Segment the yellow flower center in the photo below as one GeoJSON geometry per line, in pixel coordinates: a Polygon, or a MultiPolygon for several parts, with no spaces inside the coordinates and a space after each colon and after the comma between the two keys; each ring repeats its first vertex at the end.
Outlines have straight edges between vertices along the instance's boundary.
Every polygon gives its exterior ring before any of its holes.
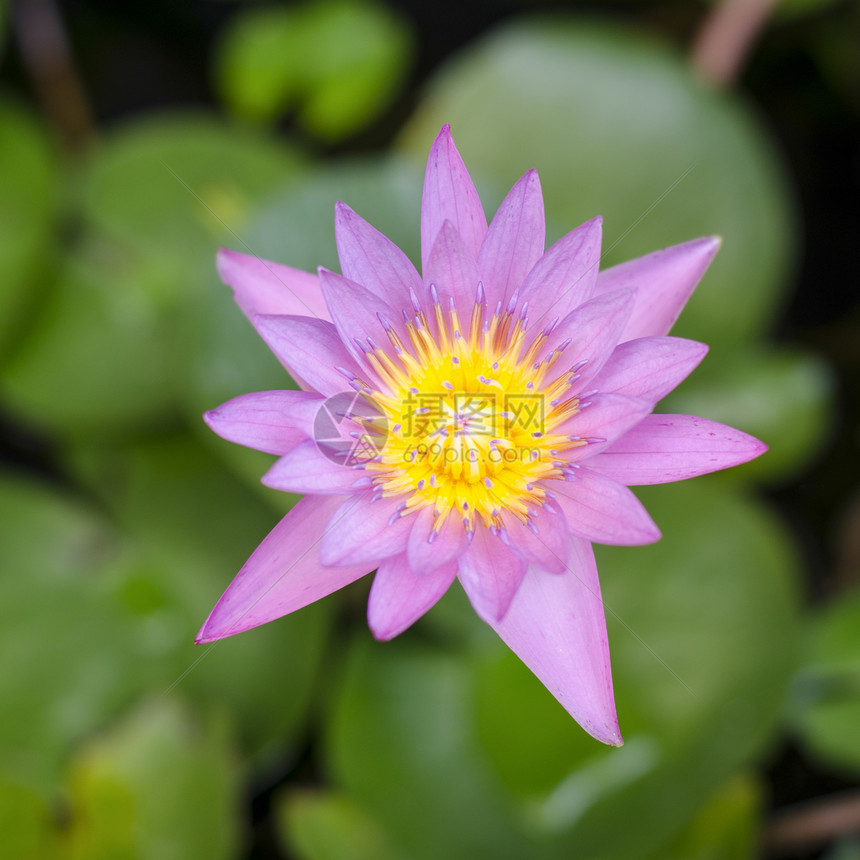
{"type": "Polygon", "coordinates": [[[434,528],[437,533],[449,517],[459,518],[468,533],[480,525],[496,530],[504,527],[504,517],[507,513],[526,523],[546,497],[545,480],[564,478],[564,452],[588,441],[554,431],[579,410],[579,398],[568,395],[577,367],[560,374],[551,373],[566,343],[543,355],[552,324],[530,339],[526,333],[525,307],[516,315],[516,296],[503,312],[500,306],[490,315],[485,312],[483,291],[480,287],[466,332],[452,303],[445,313],[433,288],[433,319],[428,320],[416,299],[414,317],[406,322],[408,344],[385,322],[395,358],[369,340],[365,356],[387,390],[375,390],[359,379],[360,388],[385,416],[386,434],[377,457],[364,464],[380,497],[404,496],[401,515],[432,505],[436,519],[434,528]]]}

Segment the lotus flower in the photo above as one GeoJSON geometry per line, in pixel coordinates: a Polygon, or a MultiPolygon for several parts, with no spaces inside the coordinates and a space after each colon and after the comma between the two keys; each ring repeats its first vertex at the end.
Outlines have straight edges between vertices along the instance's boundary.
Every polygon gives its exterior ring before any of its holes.
{"type": "Polygon", "coordinates": [[[429,154],[421,211],[422,277],[402,251],[344,204],[335,206],[335,232],[342,274],[322,269],[315,275],[227,250],[219,252],[218,271],[259,333],[302,389],[245,394],[206,414],[207,424],[221,437],[279,457],[262,481],[269,487],[305,495],[255,550],[216,605],[196,639],[206,643],[247,630],[299,609],[375,570],[368,606],[368,623],[375,638],[386,641],[407,629],[458,579],[479,617],[492,627],[587,732],[607,744],[622,744],[615,711],[605,619],[591,542],[632,546],[656,541],[661,533],[629,487],[680,480],[745,462],[766,450],[763,444],[741,432],[699,417],[651,413],[656,402],[678,385],[704,357],[706,345],[666,335],[719,247],[715,237],[693,240],[600,272],[601,220],[596,218],[570,232],[545,251],[544,213],[538,174],[530,170],[513,187],[488,226],[479,198],[446,125],[429,154]]]}

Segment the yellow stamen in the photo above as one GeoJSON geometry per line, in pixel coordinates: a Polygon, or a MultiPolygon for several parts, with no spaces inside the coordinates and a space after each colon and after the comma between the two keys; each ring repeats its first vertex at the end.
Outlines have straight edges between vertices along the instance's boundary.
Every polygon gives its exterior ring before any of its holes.
{"type": "Polygon", "coordinates": [[[516,297],[504,310],[500,305],[489,316],[485,308],[483,288],[479,287],[467,332],[463,332],[457,311],[451,301],[446,318],[435,288],[431,288],[436,337],[427,326],[427,318],[416,302],[415,315],[405,326],[409,346],[389,327],[388,334],[395,355],[374,346],[366,358],[387,391],[368,393],[381,410],[390,429],[376,458],[364,464],[380,496],[403,496],[403,515],[431,506],[435,518],[434,529],[437,533],[451,516],[469,532],[478,527],[504,529],[506,516],[526,522],[546,499],[545,480],[563,478],[561,458],[569,450],[588,442],[555,431],[579,410],[579,400],[569,394],[574,372],[550,373],[564,351],[565,343],[538,359],[548,338],[548,328],[531,338],[527,337],[525,313],[515,314],[516,297]]]}

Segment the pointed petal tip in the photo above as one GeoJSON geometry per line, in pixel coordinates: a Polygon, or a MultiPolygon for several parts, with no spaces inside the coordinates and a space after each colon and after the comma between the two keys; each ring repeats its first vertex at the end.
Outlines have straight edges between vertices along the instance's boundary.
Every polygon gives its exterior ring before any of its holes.
{"type": "Polygon", "coordinates": [[[231,283],[235,278],[235,267],[241,264],[244,255],[234,250],[222,247],[216,253],[216,269],[221,280],[225,284],[231,287],[235,291],[236,287],[231,283]]]}
{"type": "Polygon", "coordinates": [[[199,645],[210,644],[242,631],[238,630],[220,629],[212,623],[212,616],[211,614],[196,635],[194,639],[194,644],[199,645]]]}
{"type": "Polygon", "coordinates": [[[441,127],[439,132],[433,142],[430,149],[429,157],[432,158],[434,152],[436,152],[439,148],[453,143],[450,125],[446,123],[441,127]]]}
{"type": "Polygon", "coordinates": [[[692,351],[696,347],[698,347],[698,351],[702,358],[703,358],[709,353],[710,349],[710,345],[700,341],[689,339],[688,342],[691,346],[690,347],[692,351]]]}
{"type": "Polygon", "coordinates": [[[275,469],[276,464],[261,476],[259,480],[262,485],[270,489],[279,490],[284,489],[278,485],[277,474],[276,472],[274,478],[272,474],[275,469]]]}
{"type": "Polygon", "coordinates": [[[212,621],[214,614],[214,609],[212,615],[207,620],[196,635],[194,639],[194,645],[200,645],[211,644],[247,631],[259,625],[259,622],[255,622],[248,625],[236,624],[225,626],[220,626],[212,621]]]}
{"type": "Polygon", "coordinates": [[[219,637],[211,635],[206,632],[206,626],[205,624],[195,636],[193,641],[195,645],[199,645],[208,644],[217,640],[219,637]]]}
{"type": "Polygon", "coordinates": [[[624,740],[617,725],[617,723],[611,732],[602,737],[597,738],[609,746],[620,748],[624,745],[624,740]]]}
{"type": "Polygon", "coordinates": [[[335,216],[335,224],[336,230],[339,225],[344,224],[352,218],[356,214],[352,208],[349,205],[342,201],[336,201],[334,206],[335,216]]]}
{"type": "Polygon", "coordinates": [[[394,629],[389,629],[388,625],[384,625],[375,624],[368,616],[368,626],[373,637],[376,642],[383,643],[390,641],[398,636],[398,631],[394,629]]]}
{"type": "Polygon", "coordinates": [[[237,619],[228,613],[225,618],[222,603],[224,597],[223,593],[194,638],[194,645],[210,644],[244,632],[260,625],[260,621],[252,621],[244,623],[241,617],[237,619]]]}
{"type": "Polygon", "coordinates": [[[224,418],[219,407],[205,412],[202,416],[203,421],[210,430],[220,437],[224,431],[224,418]]]}
{"type": "Polygon", "coordinates": [[[658,542],[662,539],[662,531],[655,525],[652,529],[648,529],[644,534],[645,536],[641,545],[646,545],[658,542]]]}
{"type": "MultiPolygon", "coordinates": [[[[597,215],[583,223],[579,229],[584,229],[587,236],[601,246],[602,244],[603,215],[597,215]]],[[[595,268],[599,268],[598,264],[595,268]]]]}
{"type": "Polygon", "coordinates": [[[624,745],[624,740],[621,734],[613,699],[606,713],[593,715],[591,719],[586,719],[579,723],[584,730],[596,740],[608,746],[619,748],[624,745]]]}
{"type": "Polygon", "coordinates": [[[216,253],[216,269],[221,280],[225,285],[230,286],[235,294],[243,288],[244,281],[253,270],[254,265],[265,264],[255,253],[248,254],[221,246],[216,253]]]}
{"type": "Polygon", "coordinates": [[[597,215],[582,223],[579,229],[585,228],[590,232],[595,231],[602,235],[603,219],[603,215],[597,215]]]}
{"type": "Polygon", "coordinates": [[[700,253],[706,262],[706,266],[709,265],[720,249],[723,243],[723,237],[718,235],[711,235],[692,240],[687,243],[688,247],[700,253]]]}
{"type": "Polygon", "coordinates": [[[720,468],[730,468],[745,464],[763,455],[769,451],[769,445],[752,435],[732,427],[725,427],[733,435],[735,440],[739,445],[734,461],[720,468]]]}
{"type": "Polygon", "coordinates": [[[597,741],[608,746],[619,748],[624,745],[624,740],[621,734],[616,715],[614,711],[605,715],[605,719],[598,723],[591,720],[586,720],[580,723],[583,729],[597,741]]]}
{"type": "Polygon", "coordinates": [[[225,247],[220,247],[216,253],[216,263],[219,264],[233,260],[242,255],[238,252],[225,247]]]}
{"type": "Polygon", "coordinates": [[[761,456],[769,451],[769,445],[753,436],[750,437],[751,443],[751,452],[749,460],[755,459],[760,456],[761,456]]]}

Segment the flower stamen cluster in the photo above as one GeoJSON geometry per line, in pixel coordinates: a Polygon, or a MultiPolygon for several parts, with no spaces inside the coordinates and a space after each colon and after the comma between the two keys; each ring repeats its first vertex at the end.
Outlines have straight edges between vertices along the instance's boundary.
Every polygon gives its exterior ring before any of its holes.
{"type": "MultiPolygon", "coordinates": [[[[379,454],[364,465],[381,497],[406,495],[397,512],[401,517],[430,505],[435,518],[431,542],[450,516],[460,518],[468,536],[479,526],[504,534],[506,515],[538,529],[533,521],[550,493],[542,481],[565,478],[566,452],[589,441],[556,430],[581,409],[581,398],[568,392],[579,376],[579,365],[557,374],[557,365],[571,339],[549,349],[546,344],[558,321],[554,320],[535,335],[528,333],[528,303],[519,306],[516,292],[503,310],[501,302],[489,313],[482,283],[478,285],[468,328],[464,333],[453,299],[445,312],[434,285],[429,288],[432,306],[429,316],[413,293],[412,314],[403,312],[407,343],[403,342],[388,319],[380,320],[388,336],[395,358],[369,339],[359,344],[379,384],[349,376],[349,383],[382,410],[387,434],[379,454]]],[[[380,435],[380,425],[371,424],[365,429],[380,435]]]]}

